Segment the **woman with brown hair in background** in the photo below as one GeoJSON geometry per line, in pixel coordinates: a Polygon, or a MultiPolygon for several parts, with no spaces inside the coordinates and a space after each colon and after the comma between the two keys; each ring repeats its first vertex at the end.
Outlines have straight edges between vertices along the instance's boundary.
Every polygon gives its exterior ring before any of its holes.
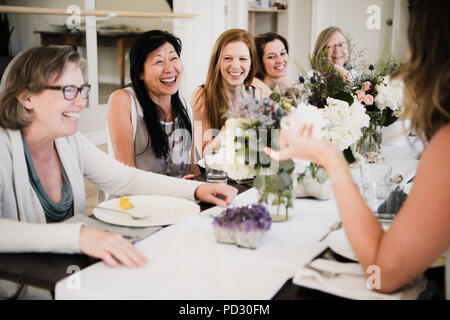
{"type": "Polygon", "coordinates": [[[265,33],[255,36],[255,44],[258,56],[258,67],[257,72],[252,84],[256,88],[260,88],[263,97],[268,97],[277,85],[278,85],[283,92],[285,88],[293,86],[293,82],[286,78],[287,69],[289,62],[289,46],[287,40],[280,35],[272,32],[265,33]]]}

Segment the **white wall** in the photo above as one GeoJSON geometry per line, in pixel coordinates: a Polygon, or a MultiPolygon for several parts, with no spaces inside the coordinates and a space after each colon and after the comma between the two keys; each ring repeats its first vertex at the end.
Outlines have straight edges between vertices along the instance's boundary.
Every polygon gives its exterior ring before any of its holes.
{"type": "MultiPolygon", "coordinates": [[[[106,9],[143,12],[155,12],[170,13],[171,9],[165,0],[96,0],[96,8],[99,10],[108,10],[106,9]]],[[[133,18],[124,18],[117,18],[96,22],[101,25],[126,25],[141,31],[147,31],[153,29],[160,29],[173,32],[173,21],[168,19],[133,18]]],[[[99,79],[101,83],[109,83],[120,84],[118,68],[110,67],[117,65],[117,57],[116,48],[107,48],[99,47],[99,79]]],[[[129,69],[129,50],[127,48],[125,58],[125,83],[130,82],[129,69]]]]}
{"type": "Polygon", "coordinates": [[[181,56],[183,64],[183,75],[180,92],[184,96],[189,99],[190,96],[195,87],[204,83],[206,76],[210,54],[216,38],[222,31],[225,25],[225,2],[221,0],[217,0],[213,2],[209,0],[174,0],[174,13],[191,13],[199,15],[193,20],[178,20],[174,21],[173,30],[174,34],[182,40],[183,46],[181,56]],[[213,13],[218,11],[222,14],[213,13]]]}
{"type": "Polygon", "coordinates": [[[406,61],[406,53],[409,47],[407,39],[407,30],[409,22],[408,0],[395,0],[394,11],[394,24],[393,26],[394,30],[392,47],[392,51],[393,55],[402,61],[406,61]]]}
{"type": "Polygon", "coordinates": [[[278,24],[279,33],[287,38],[290,48],[289,54],[290,56],[290,61],[288,71],[288,79],[297,80],[301,69],[309,70],[309,62],[308,57],[311,51],[310,44],[311,27],[312,1],[316,0],[290,0],[287,2],[288,6],[288,13],[282,15],[285,19],[279,19],[278,24]]]}
{"type": "MultiPolygon", "coordinates": [[[[367,62],[375,62],[385,49],[389,52],[391,48],[392,36],[394,26],[389,26],[385,23],[389,18],[394,20],[394,16],[401,17],[400,21],[394,21],[399,24],[397,30],[403,34],[407,23],[407,0],[335,0],[313,0],[311,39],[311,52],[314,48],[314,45],[318,35],[323,29],[329,26],[335,26],[339,27],[345,32],[351,36],[353,42],[356,46],[356,51],[364,50],[363,54],[364,58],[367,62]],[[367,8],[372,5],[378,6],[380,9],[381,16],[379,29],[369,30],[366,23],[370,15],[367,12],[367,8]],[[400,9],[402,11],[396,15],[394,13],[394,5],[395,1],[401,1],[400,9]]],[[[396,37],[398,50],[396,52],[397,58],[402,58],[403,51],[406,51],[406,39],[402,36],[396,37]]]]}
{"type": "Polygon", "coordinates": [[[194,89],[205,82],[211,53],[215,42],[221,33],[230,28],[238,28],[247,29],[248,21],[247,8],[247,0],[174,0],[174,12],[185,13],[193,13],[199,15],[193,20],[174,20],[173,33],[182,39],[183,45],[182,53],[183,71],[183,79],[180,90],[181,94],[189,98],[194,89]]]}

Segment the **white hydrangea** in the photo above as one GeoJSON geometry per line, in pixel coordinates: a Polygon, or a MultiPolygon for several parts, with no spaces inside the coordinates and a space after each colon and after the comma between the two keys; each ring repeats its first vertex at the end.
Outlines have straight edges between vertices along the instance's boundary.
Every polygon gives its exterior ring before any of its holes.
{"type": "Polygon", "coordinates": [[[226,121],[225,128],[226,126],[226,130],[233,130],[242,128],[247,122],[248,124],[248,120],[241,118],[230,118],[226,121]]]}
{"type": "Polygon", "coordinates": [[[309,70],[307,73],[306,78],[307,76],[308,82],[310,78],[314,76],[315,71],[313,70],[309,70]]]}
{"type": "MultiPolygon", "coordinates": [[[[341,152],[360,139],[362,133],[360,128],[369,126],[369,117],[365,111],[365,107],[355,99],[355,101],[350,107],[347,102],[337,99],[327,98],[327,105],[323,110],[311,105],[300,104],[281,120],[281,128],[286,129],[300,129],[304,124],[313,125],[312,136],[318,139],[324,139],[334,144],[341,152]]],[[[245,164],[245,160],[243,155],[239,155],[237,151],[242,147],[241,143],[234,140],[236,136],[243,136],[247,134],[240,128],[245,127],[246,119],[229,119],[226,123],[226,129],[223,138],[223,170],[227,172],[229,178],[236,180],[240,180],[252,178],[256,175],[255,164],[257,163],[245,164]]],[[[304,172],[310,161],[296,160],[296,172],[304,172]]]]}
{"type": "Polygon", "coordinates": [[[324,118],[322,110],[314,106],[301,103],[295,109],[291,111],[289,115],[283,118],[281,122],[281,128],[300,129],[303,124],[313,125],[312,136],[315,138],[322,139],[325,134],[324,128],[329,124],[328,120],[324,118]]]}
{"type": "Polygon", "coordinates": [[[378,93],[375,98],[375,102],[377,106],[381,111],[388,107],[394,111],[399,109],[403,103],[404,93],[404,84],[402,80],[396,79],[391,81],[390,76],[386,76],[381,79],[381,83],[376,86],[376,89],[378,93]]]}
{"type": "Polygon", "coordinates": [[[224,168],[224,171],[228,173],[227,174],[230,179],[237,180],[253,179],[256,175],[255,165],[246,165],[230,164],[226,164],[224,168]]]}
{"type": "Polygon", "coordinates": [[[331,98],[327,98],[327,104],[324,109],[320,109],[314,106],[301,104],[286,117],[281,121],[281,128],[300,128],[304,123],[313,124],[313,129],[312,136],[315,138],[328,140],[336,146],[339,150],[343,151],[358,140],[362,136],[361,128],[369,126],[369,117],[366,113],[363,105],[355,99],[355,101],[350,107],[347,102],[340,100],[331,98]]]}
{"type": "Polygon", "coordinates": [[[327,98],[327,104],[323,110],[325,119],[329,120],[330,124],[328,127],[325,138],[335,145],[341,152],[360,139],[361,135],[362,135],[361,128],[369,126],[369,117],[365,112],[365,108],[360,102],[355,99],[355,101],[350,107],[347,102],[340,100],[331,98],[327,98]]]}
{"type": "MultiPolygon", "coordinates": [[[[329,125],[329,121],[323,117],[323,110],[311,105],[307,105],[303,103],[301,103],[286,116],[282,118],[281,125],[281,129],[292,129],[290,130],[300,129],[303,124],[313,125],[312,134],[313,137],[319,139],[323,139],[326,134],[325,128],[329,125]]],[[[294,159],[295,167],[295,172],[299,173],[303,173],[309,165],[311,163],[309,161],[300,159],[294,159]]]]}

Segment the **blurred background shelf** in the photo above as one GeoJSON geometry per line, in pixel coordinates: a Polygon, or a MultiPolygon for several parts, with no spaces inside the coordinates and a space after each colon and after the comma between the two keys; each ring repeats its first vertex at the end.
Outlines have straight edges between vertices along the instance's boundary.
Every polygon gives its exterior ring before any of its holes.
{"type": "Polygon", "coordinates": [[[289,11],[286,9],[262,9],[248,8],[248,31],[254,35],[266,32],[278,32],[278,24],[279,14],[283,15],[281,17],[287,19],[287,15],[284,15],[289,11]],[[257,26],[262,25],[266,25],[260,21],[264,19],[270,19],[270,30],[261,30],[257,29],[257,26]]]}

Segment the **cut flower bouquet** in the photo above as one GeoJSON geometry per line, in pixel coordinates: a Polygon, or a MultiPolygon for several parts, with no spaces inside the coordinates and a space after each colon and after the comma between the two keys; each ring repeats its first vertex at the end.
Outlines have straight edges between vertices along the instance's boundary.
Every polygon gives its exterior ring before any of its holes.
{"type": "Polygon", "coordinates": [[[380,153],[380,148],[382,140],[381,131],[381,127],[386,127],[397,121],[403,112],[402,103],[403,105],[403,90],[404,88],[403,81],[399,79],[392,79],[392,75],[397,69],[399,65],[396,60],[381,57],[376,65],[370,65],[365,67],[364,71],[354,85],[354,93],[359,101],[365,106],[366,112],[370,118],[369,126],[363,131],[363,135],[356,147],[356,151],[362,154],[371,153],[380,153]]]}

